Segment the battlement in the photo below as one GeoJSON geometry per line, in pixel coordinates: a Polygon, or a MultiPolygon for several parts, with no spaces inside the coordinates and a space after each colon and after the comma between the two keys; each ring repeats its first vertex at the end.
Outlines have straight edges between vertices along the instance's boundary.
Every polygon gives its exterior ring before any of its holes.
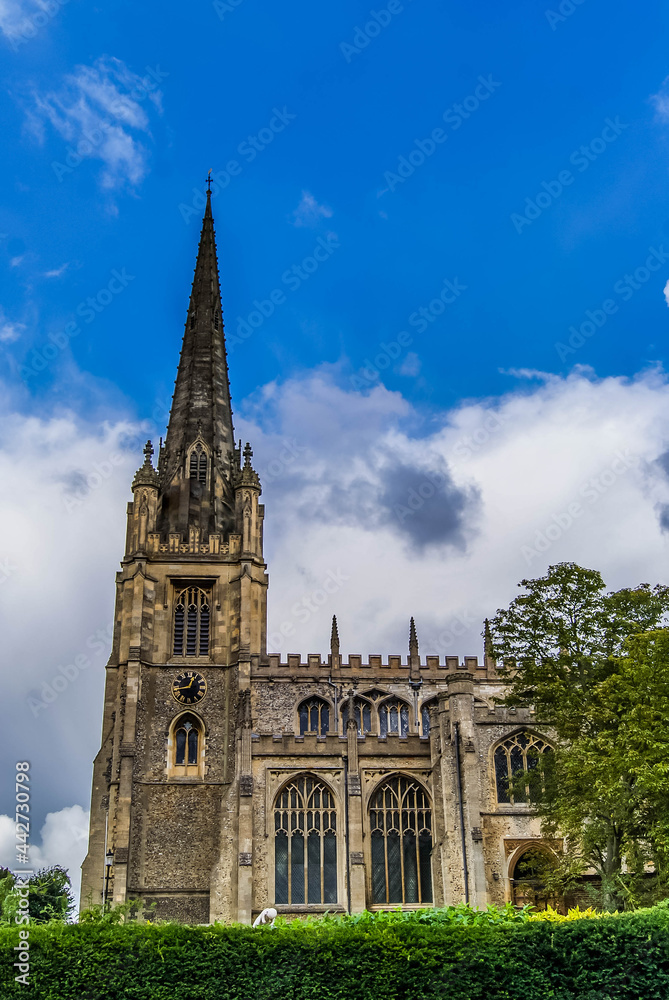
{"type": "MultiPolygon", "coordinates": [[[[389,654],[385,662],[382,655],[370,654],[366,660],[360,654],[349,654],[348,659],[333,655],[309,654],[304,660],[300,654],[287,654],[284,661],[279,653],[270,653],[266,660],[261,660],[254,669],[254,676],[303,676],[307,673],[327,674],[342,680],[369,673],[369,679],[409,679],[412,664],[407,656],[389,654]]],[[[424,659],[416,658],[413,665],[422,677],[442,677],[446,674],[464,671],[473,675],[475,679],[498,678],[496,665],[489,659],[480,662],[477,656],[465,656],[461,662],[458,656],[443,657],[428,655],[424,659]]]]}

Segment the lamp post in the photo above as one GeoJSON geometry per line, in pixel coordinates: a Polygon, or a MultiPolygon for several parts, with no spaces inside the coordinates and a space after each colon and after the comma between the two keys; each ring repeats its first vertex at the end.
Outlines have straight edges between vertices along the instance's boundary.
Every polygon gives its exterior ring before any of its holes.
{"type": "Polygon", "coordinates": [[[114,853],[111,849],[106,852],[105,879],[105,883],[103,903],[103,910],[106,910],[109,890],[109,882],[111,870],[114,863],[114,853]]]}

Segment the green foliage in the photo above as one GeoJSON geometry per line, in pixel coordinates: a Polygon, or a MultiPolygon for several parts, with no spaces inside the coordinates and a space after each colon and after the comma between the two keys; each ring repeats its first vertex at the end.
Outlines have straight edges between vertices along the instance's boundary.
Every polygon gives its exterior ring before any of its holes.
{"type": "Polygon", "coordinates": [[[0,996],[5,1000],[253,1000],[519,1000],[535,998],[594,1000],[664,1000],[669,994],[669,907],[618,915],[573,914],[568,918],[552,913],[534,915],[508,907],[477,912],[465,906],[441,910],[372,914],[278,923],[274,928],[253,929],[239,925],[201,926],[91,923],[71,925],[56,922],[30,929],[30,985],[14,983],[13,950],[19,931],[0,927],[0,996]]]}
{"type": "MultiPolygon", "coordinates": [[[[66,870],[57,865],[40,870],[28,880],[28,910],[31,923],[43,923],[53,920],[66,920],[74,908],[74,899],[71,890],[71,882],[66,870]]],[[[13,924],[19,908],[20,897],[15,888],[15,877],[9,870],[0,870],[0,922],[13,924]]]]}
{"type": "Polygon", "coordinates": [[[593,867],[600,877],[599,895],[592,889],[594,902],[609,909],[633,908],[666,896],[669,865],[669,629],[663,627],[669,605],[669,588],[646,585],[605,594],[600,574],[568,562],[550,567],[545,577],[520,583],[526,591],[490,622],[495,656],[505,664],[509,685],[507,704],[534,706],[538,718],[551,728],[558,741],[548,767],[532,772],[532,796],[541,817],[543,833],[549,837],[565,836],[569,847],[566,863],[546,877],[568,889],[580,872],[593,867]]]}

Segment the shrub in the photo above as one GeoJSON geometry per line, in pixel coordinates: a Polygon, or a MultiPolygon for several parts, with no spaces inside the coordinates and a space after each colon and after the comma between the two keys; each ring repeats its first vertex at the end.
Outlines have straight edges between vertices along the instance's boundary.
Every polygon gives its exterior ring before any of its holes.
{"type": "Polygon", "coordinates": [[[662,907],[625,914],[600,916],[589,912],[562,917],[554,913],[543,916],[509,908],[475,911],[463,906],[441,910],[372,914],[288,922],[254,930],[245,926],[203,926],[91,923],[68,925],[59,922],[30,928],[31,984],[15,984],[12,965],[18,930],[0,928],[3,959],[0,974],[1,1000],[277,1000],[533,1000],[614,1000],[664,1000],[669,994],[669,909],[662,907]]]}

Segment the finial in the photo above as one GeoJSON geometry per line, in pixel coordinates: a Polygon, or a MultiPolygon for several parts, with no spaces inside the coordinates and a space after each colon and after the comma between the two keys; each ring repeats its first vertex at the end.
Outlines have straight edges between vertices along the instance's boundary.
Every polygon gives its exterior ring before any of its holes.
{"type": "Polygon", "coordinates": [[[334,656],[339,654],[340,645],[336,615],[333,615],[332,619],[331,640],[331,652],[334,656]]]}
{"type": "Polygon", "coordinates": [[[152,443],[149,439],[144,447],[145,465],[153,464],[151,460],[154,453],[152,443]]]}
{"type": "Polygon", "coordinates": [[[418,651],[418,642],[416,628],[414,618],[411,616],[410,623],[409,646],[410,655],[417,655],[418,651]]]}
{"type": "Polygon", "coordinates": [[[251,466],[251,459],[253,452],[249,442],[247,442],[245,446],[243,454],[244,454],[245,464],[246,468],[251,466]]]}
{"type": "Polygon", "coordinates": [[[493,646],[491,632],[488,618],[486,618],[484,622],[484,630],[483,634],[484,640],[484,656],[492,658],[493,656],[493,646]]]}

